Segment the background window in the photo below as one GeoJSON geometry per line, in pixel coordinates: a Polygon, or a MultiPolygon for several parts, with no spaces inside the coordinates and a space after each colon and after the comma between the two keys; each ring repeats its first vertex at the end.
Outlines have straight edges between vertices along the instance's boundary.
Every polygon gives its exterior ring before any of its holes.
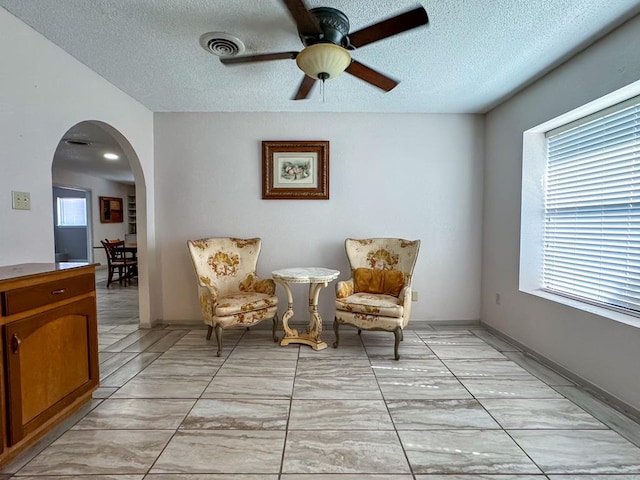
{"type": "Polygon", "coordinates": [[[74,226],[83,227],[87,226],[86,199],[84,198],[67,198],[57,197],[57,226],[74,226]]]}
{"type": "Polygon", "coordinates": [[[546,133],[547,159],[545,182],[542,289],[640,316],[640,96],[546,133]]]}

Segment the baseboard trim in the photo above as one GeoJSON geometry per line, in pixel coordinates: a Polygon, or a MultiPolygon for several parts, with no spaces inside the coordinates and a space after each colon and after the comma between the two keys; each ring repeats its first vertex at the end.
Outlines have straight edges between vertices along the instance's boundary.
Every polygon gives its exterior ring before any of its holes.
{"type": "Polygon", "coordinates": [[[640,410],[612,395],[605,390],[544,356],[538,352],[525,345],[484,322],[480,321],[479,324],[493,334],[521,349],[526,354],[530,356],[540,363],[549,368],[566,377],[598,399],[639,423],[640,423],[640,410]]]}

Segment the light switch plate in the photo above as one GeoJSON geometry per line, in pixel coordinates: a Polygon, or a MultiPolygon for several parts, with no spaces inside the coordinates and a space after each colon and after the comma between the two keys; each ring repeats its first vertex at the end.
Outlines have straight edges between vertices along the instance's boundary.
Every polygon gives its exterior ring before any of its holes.
{"type": "Polygon", "coordinates": [[[416,291],[412,291],[412,297],[411,297],[413,302],[419,301],[418,300],[418,292],[416,291]]]}
{"type": "Polygon", "coordinates": [[[12,191],[12,208],[20,210],[30,210],[30,192],[24,192],[12,191]]]}

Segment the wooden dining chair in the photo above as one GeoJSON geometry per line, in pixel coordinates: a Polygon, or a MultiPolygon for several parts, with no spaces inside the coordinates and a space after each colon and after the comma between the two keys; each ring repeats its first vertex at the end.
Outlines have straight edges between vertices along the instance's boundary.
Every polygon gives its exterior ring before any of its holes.
{"type": "Polygon", "coordinates": [[[125,249],[125,242],[121,240],[111,240],[106,239],[100,241],[105,250],[108,264],[108,270],[107,289],[113,281],[118,281],[126,287],[133,277],[137,272],[137,259],[127,257],[125,249]],[[113,278],[117,272],[117,278],[113,278]]]}

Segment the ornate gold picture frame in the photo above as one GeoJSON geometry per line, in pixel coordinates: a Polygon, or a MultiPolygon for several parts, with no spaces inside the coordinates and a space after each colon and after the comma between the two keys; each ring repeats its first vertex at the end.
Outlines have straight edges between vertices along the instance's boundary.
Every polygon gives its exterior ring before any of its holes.
{"type": "Polygon", "coordinates": [[[329,141],[262,141],[262,199],[288,199],[321,200],[329,199],[329,141]]]}

